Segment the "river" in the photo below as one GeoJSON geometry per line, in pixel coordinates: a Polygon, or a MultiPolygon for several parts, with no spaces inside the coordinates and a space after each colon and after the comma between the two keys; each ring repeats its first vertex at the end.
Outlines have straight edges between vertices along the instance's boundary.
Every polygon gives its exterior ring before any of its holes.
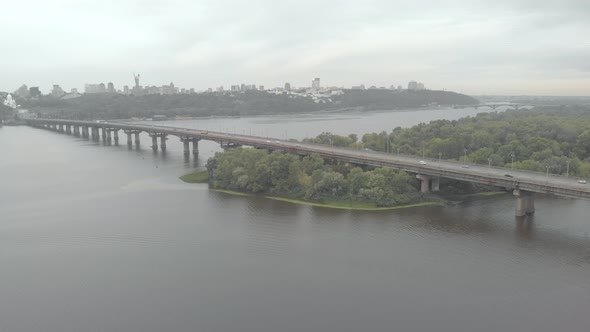
{"type": "MultiPolygon", "coordinates": [[[[171,136],[166,153],[150,151],[148,137],[143,135],[140,149],[128,149],[126,145],[108,146],[62,134],[25,127],[2,127],[0,131],[0,331],[442,331],[587,331],[590,324],[590,202],[542,196],[536,198],[536,216],[527,220],[514,219],[514,198],[507,194],[454,206],[368,212],[325,209],[251,197],[240,197],[208,191],[206,185],[182,183],[177,177],[203,165],[218,148],[215,143],[202,142],[199,160],[184,159],[180,142],[171,136]]],[[[161,122],[166,125],[241,132],[278,137],[300,138],[326,131],[343,134],[385,130],[440,118],[457,119],[476,110],[447,110],[353,113],[161,122]]]]}

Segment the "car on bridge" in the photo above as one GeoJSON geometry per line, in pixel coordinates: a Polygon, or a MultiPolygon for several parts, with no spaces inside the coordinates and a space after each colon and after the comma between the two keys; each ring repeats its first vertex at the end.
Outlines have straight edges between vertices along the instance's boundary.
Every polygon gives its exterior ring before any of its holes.
{"type": "Polygon", "coordinates": [[[577,182],[580,184],[585,184],[588,182],[585,180],[578,180],[577,182]]]}
{"type": "Polygon", "coordinates": [[[421,165],[426,165],[427,164],[426,161],[422,160],[419,162],[421,165]]]}

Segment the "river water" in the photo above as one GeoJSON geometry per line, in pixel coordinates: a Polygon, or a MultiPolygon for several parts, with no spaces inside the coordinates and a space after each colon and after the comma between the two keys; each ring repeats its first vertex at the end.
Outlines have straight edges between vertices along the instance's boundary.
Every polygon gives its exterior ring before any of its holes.
{"type": "MultiPolygon", "coordinates": [[[[176,177],[202,165],[218,147],[213,143],[202,142],[199,160],[184,159],[178,139],[170,137],[167,153],[152,153],[147,136],[143,136],[141,149],[105,145],[28,127],[0,127],[0,331],[435,331],[588,331],[590,326],[590,202],[537,196],[535,218],[515,220],[513,196],[505,195],[449,207],[416,208],[394,211],[358,212],[303,206],[257,198],[239,197],[208,191],[205,185],[182,184],[176,177]]],[[[375,112],[362,117],[352,113],[296,117],[291,116],[201,120],[164,123],[186,127],[218,127],[233,131],[284,133],[296,139],[328,130],[340,134],[385,130],[442,117],[452,120],[475,110],[434,110],[406,112],[375,112]]]]}

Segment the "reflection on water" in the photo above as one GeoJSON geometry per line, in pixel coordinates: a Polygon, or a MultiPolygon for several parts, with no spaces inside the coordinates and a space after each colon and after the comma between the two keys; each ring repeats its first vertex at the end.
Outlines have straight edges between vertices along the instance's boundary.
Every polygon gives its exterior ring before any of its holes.
{"type": "MultiPolygon", "coordinates": [[[[177,177],[204,163],[219,148],[212,142],[201,142],[199,158],[184,155],[180,142],[170,138],[167,151],[153,152],[147,143],[130,149],[124,145],[115,146],[24,127],[5,127],[0,130],[0,262],[3,267],[0,282],[0,331],[81,331],[91,329],[110,331],[296,331],[304,330],[337,331],[379,330],[504,331],[585,331],[590,324],[587,309],[590,304],[590,243],[589,202],[537,195],[535,216],[514,218],[514,198],[507,194],[447,207],[425,207],[387,211],[349,211],[297,205],[258,197],[243,197],[208,191],[205,184],[185,185],[177,177]]],[[[315,125],[314,118],[302,122],[315,125]]],[[[259,118],[241,121],[261,122],[259,118]]]]}

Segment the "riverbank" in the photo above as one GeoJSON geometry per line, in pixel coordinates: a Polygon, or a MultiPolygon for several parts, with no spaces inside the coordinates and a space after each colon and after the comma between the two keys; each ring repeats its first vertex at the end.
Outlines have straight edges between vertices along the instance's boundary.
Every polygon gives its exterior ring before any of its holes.
{"type": "Polygon", "coordinates": [[[223,189],[209,189],[213,191],[231,195],[253,197],[261,197],[272,200],[286,202],[296,204],[336,209],[352,210],[371,211],[394,210],[408,208],[428,206],[445,206],[441,201],[435,201],[423,202],[399,206],[383,207],[379,207],[372,203],[362,202],[341,201],[337,200],[332,201],[318,202],[307,201],[300,199],[291,197],[275,196],[259,195],[255,194],[223,189]]]}

